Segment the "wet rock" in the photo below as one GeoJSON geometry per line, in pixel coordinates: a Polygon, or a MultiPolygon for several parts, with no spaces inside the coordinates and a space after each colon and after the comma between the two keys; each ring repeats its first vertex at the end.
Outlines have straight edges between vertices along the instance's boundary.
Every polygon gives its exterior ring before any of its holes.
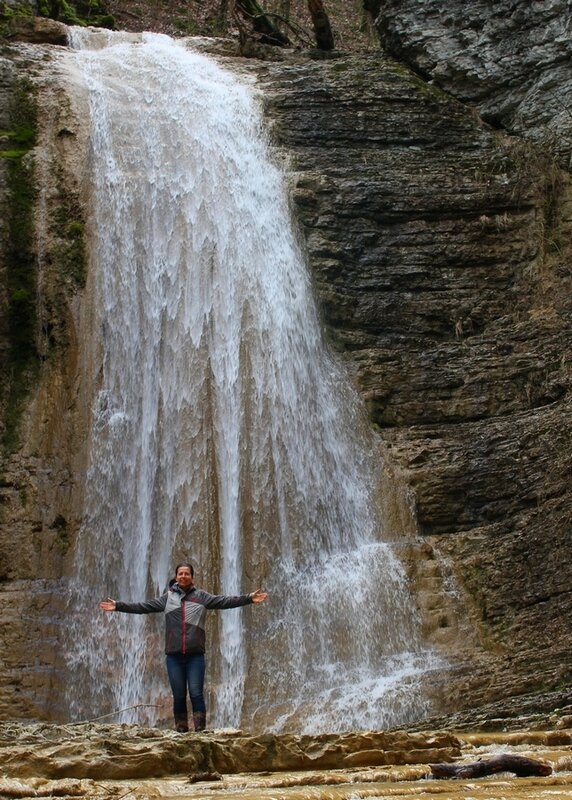
{"type": "Polygon", "coordinates": [[[496,735],[490,732],[498,732],[501,739],[512,744],[528,743],[537,744],[548,744],[548,737],[561,735],[561,744],[572,744],[572,734],[567,731],[566,720],[570,718],[572,698],[572,691],[564,689],[557,691],[503,698],[494,702],[421,722],[412,723],[407,729],[413,731],[427,728],[460,732],[474,744],[478,744],[480,734],[475,732],[484,732],[485,739],[489,741],[496,735]],[[526,733],[512,733],[524,730],[526,733]],[[564,725],[558,723],[563,719],[564,725]]]}
{"type": "Polygon", "coordinates": [[[93,786],[82,781],[71,779],[67,779],[56,781],[50,781],[39,778],[35,778],[25,782],[17,779],[7,778],[0,778],[0,797],[4,798],[57,797],[84,797],[93,791],[93,786]]]}
{"type": "MultiPolygon", "coordinates": [[[[226,738],[220,731],[199,737],[181,737],[169,732],[125,726],[38,726],[11,725],[0,726],[0,751],[3,757],[11,754],[11,748],[21,750],[18,765],[20,775],[12,774],[12,767],[3,763],[3,771],[11,776],[0,779],[0,792],[3,797],[84,797],[88,798],[131,797],[137,800],[167,797],[226,798],[230,795],[266,798],[277,793],[293,800],[303,800],[309,797],[327,797],[333,800],[343,800],[349,796],[391,797],[426,796],[429,785],[416,783],[428,777],[431,768],[427,762],[405,765],[389,765],[381,769],[377,767],[341,767],[274,771],[267,769],[272,760],[261,762],[257,770],[222,773],[213,782],[214,772],[194,773],[196,781],[175,773],[146,778],[133,777],[113,779],[118,767],[112,754],[120,743],[145,746],[153,763],[159,763],[160,749],[175,739],[181,746],[181,761],[188,746],[208,748],[208,741],[226,738]],[[49,754],[50,748],[62,747],[66,740],[72,756],[67,767],[83,771],[87,760],[99,749],[110,748],[108,762],[102,761],[97,778],[24,777],[26,758],[23,746],[27,744],[27,756],[32,760],[37,747],[49,754]],[[78,756],[82,750],[85,755],[83,762],[78,756]]],[[[433,731],[409,738],[399,731],[392,737],[383,736],[385,743],[396,748],[415,740],[418,752],[437,754],[440,766],[450,762],[454,771],[462,770],[466,765],[501,756],[510,760],[518,749],[516,760],[540,759],[559,774],[542,779],[542,790],[538,778],[529,783],[522,777],[515,784],[505,773],[497,786],[495,777],[471,781],[471,797],[483,799],[498,790],[505,796],[536,797],[540,791],[565,792],[572,779],[566,772],[570,761],[561,751],[546,743],[546,735],[522,730],[514,734],[482,734],[444,739],[442,733],[433,731]],[[453,748],[433,749],[432,744],[455,743],[453,748]]],[[[349,755],[351,746],[365,747],[380,743],[379,735],[373,732],[365,737],[330,737],[330,745],[337,738],[340,751],[349,755]]],[[[439,793],[459,800],[466,796],[467,785],[439,783],[439,793]]],[[[311,741],[321,751],[324,737],[305,737],[304,747],[311,750],[311,741]]],[[[271,747],[285,737],[275,737],[274,741],[264,740],[271,747]]],[[[241,771],[246,763],[238,759],[234,765],[241,771]]]]}
{"type": "MultiPolygon", "coordinates": [[[[73,220],[71,211],[77,203],[81,166],[75,163],[71,171],[66,156],[82,137],[82,121],[88,117],[86,108],[70,123],[70,103],[63,90],[55,85],[49,70],[54,45],[5,42],[0,60],[0,117],[5,137],[1,149],[14,146],[9,137],[23,125],[26,136],[33,122],[35,146],[28,155],[34,176],[42,175],[43,202],[36,219],[43,233],[31,236],[32,265],[42,264],[42,290],[36,300],[43,327],[39,354],[51,353],[33,386],[9,382],[15,374],[8,355],[11,347],[7,321],[7,262],[8,221],[11,217],[8,172],[15,159],[0,158],[0,256],[0,435],[2,442],[0,478],[0,613],[6,622],[0,629],[0,648],[4,654],[0,666],[0,718],[43,718],[61,714],[61,696],[56,678],[63,651],[52,644],[57,640],[59,620],[65,620],[65,600],[60,579],[79,524],[80,508],[73,502],[73,493],[81,481],[84,470],[79,442],[83,436],[74,408],[77,361],[77,332],[72,305],[77,305],[76,287],[64,279],[57,253],[62,251],[61,228],[73,220]],[[21,415],[16,415],[16,425],[20,428],[17,445],[6,446],[6,403],[10,392],[18,399],[21,415]],[[30,642],[44,642],[37,652],[30,653],[30,642]],[[46,249],[41,259],[36,251],[41,240],[46,249]],[[74,129],[75,136],[58,135],[61,131],[74,129]],[[34,108],[36,113],[23,116],[26,107],[34,108]]],[[[39,196],[39,178],[34,191],[39,196]]]]}
{"type": "Polygon", "coordinates": [[[567,772],[572,771],[572,756],[563,756],[556,761],[554,769],[558,772],[566,771],[567,772]]]}

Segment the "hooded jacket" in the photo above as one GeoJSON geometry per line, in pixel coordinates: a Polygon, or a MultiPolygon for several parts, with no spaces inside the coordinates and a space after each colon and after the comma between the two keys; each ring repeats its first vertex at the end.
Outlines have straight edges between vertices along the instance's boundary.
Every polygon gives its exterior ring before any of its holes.
{"type": "Polygon", "coordinates": [[[161,597],[138,603],[126,603],[116,600],[116,612],[142,614],[165,612],[165,654],[205,654],[205,619],[207,609],[223,609],[234,608],[251,604],[252,600],[249,594],[235,596],[213,595],[192,585],[186,593],[175,583],[161,597]]]}

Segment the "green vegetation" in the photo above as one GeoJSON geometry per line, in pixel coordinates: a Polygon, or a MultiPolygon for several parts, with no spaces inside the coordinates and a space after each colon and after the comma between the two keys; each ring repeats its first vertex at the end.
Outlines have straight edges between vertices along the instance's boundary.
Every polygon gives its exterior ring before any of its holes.
{"type": "Polygon", "coordinates": [[[75,0],[71,3],[65,0],[39,0],[38,7],[41,16],[52,18],[70,25],[84,26],[88,25],[113,29],[115,25],[115,19],[108,11],[105,0],[75,0]]]}
{"type": "Polygon", "coordinates": [[[28,6],[16,7],[8,6],[6,2],[0,1],[0,39],[8,36],[10,32],[10,22],[16,17],[33,17],[32,11],[28,6]]]}
{"type": "MultiPolygon", "coordinates": [[[[105,0],[75,0],[69,2],[65,0],[38,0],[38,15],[60,21],[70,25],[103,27],[111,29],[115,28],[115,18],[109,12],[105,0]]],[[[34,14],[30,7],[26,5],[9,6],[0,0],[0,37],[9,37],[11,32],[11,23],[18,18],[25,17],[32,18],[34,14]]]]}

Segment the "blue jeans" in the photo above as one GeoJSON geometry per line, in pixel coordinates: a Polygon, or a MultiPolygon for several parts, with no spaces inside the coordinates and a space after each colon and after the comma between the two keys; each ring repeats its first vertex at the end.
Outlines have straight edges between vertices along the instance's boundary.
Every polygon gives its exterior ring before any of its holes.
{"type": "Polygon", "coordinates": [[[187,725],[187,705],[186,698],[188,689],[192,707],[195,730],[201,730],[205,728],[206,708],[203,693],[205,670],[205,658],[203,654],[179,654],[167,655],[166,660],[168,675],[173,697],[173,709],[176,725],[187,725]]]}

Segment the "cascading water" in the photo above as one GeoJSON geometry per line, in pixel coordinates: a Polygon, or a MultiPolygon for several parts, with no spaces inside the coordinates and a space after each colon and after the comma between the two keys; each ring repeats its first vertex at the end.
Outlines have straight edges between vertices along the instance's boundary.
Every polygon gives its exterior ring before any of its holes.
{"type": "MultiPolygon", "coordinates": [[[[97,600],[108,595],[132,602],[164,592],[175,560],[189,558],[195,563],[197,584],[216,594],[249,591],[263,584],[271,598],[262,606],[211,614],[209,638],[210,725],[305,731],[356,729],[398,724],[428,708],[419,681],[433,656],[421,646],[402,567],[383,538],[378,502],[379,462],[359,402],[344,372],[324,346],[308,274],[290,218],[284,180],[269,154],[253,84],[166,37],[85,33],[73,54],[90,97],[91,268],[99,356],[93,369],[95,391],[84,521],[77,547],[70,606],[73,610],[69,649],[71,714],[83,718],[168,696],[161,661],[161,618],[98,613],[97,600]]],[[[132,721],[153,721],[158,716],[137,711],[132,721]]]]}

